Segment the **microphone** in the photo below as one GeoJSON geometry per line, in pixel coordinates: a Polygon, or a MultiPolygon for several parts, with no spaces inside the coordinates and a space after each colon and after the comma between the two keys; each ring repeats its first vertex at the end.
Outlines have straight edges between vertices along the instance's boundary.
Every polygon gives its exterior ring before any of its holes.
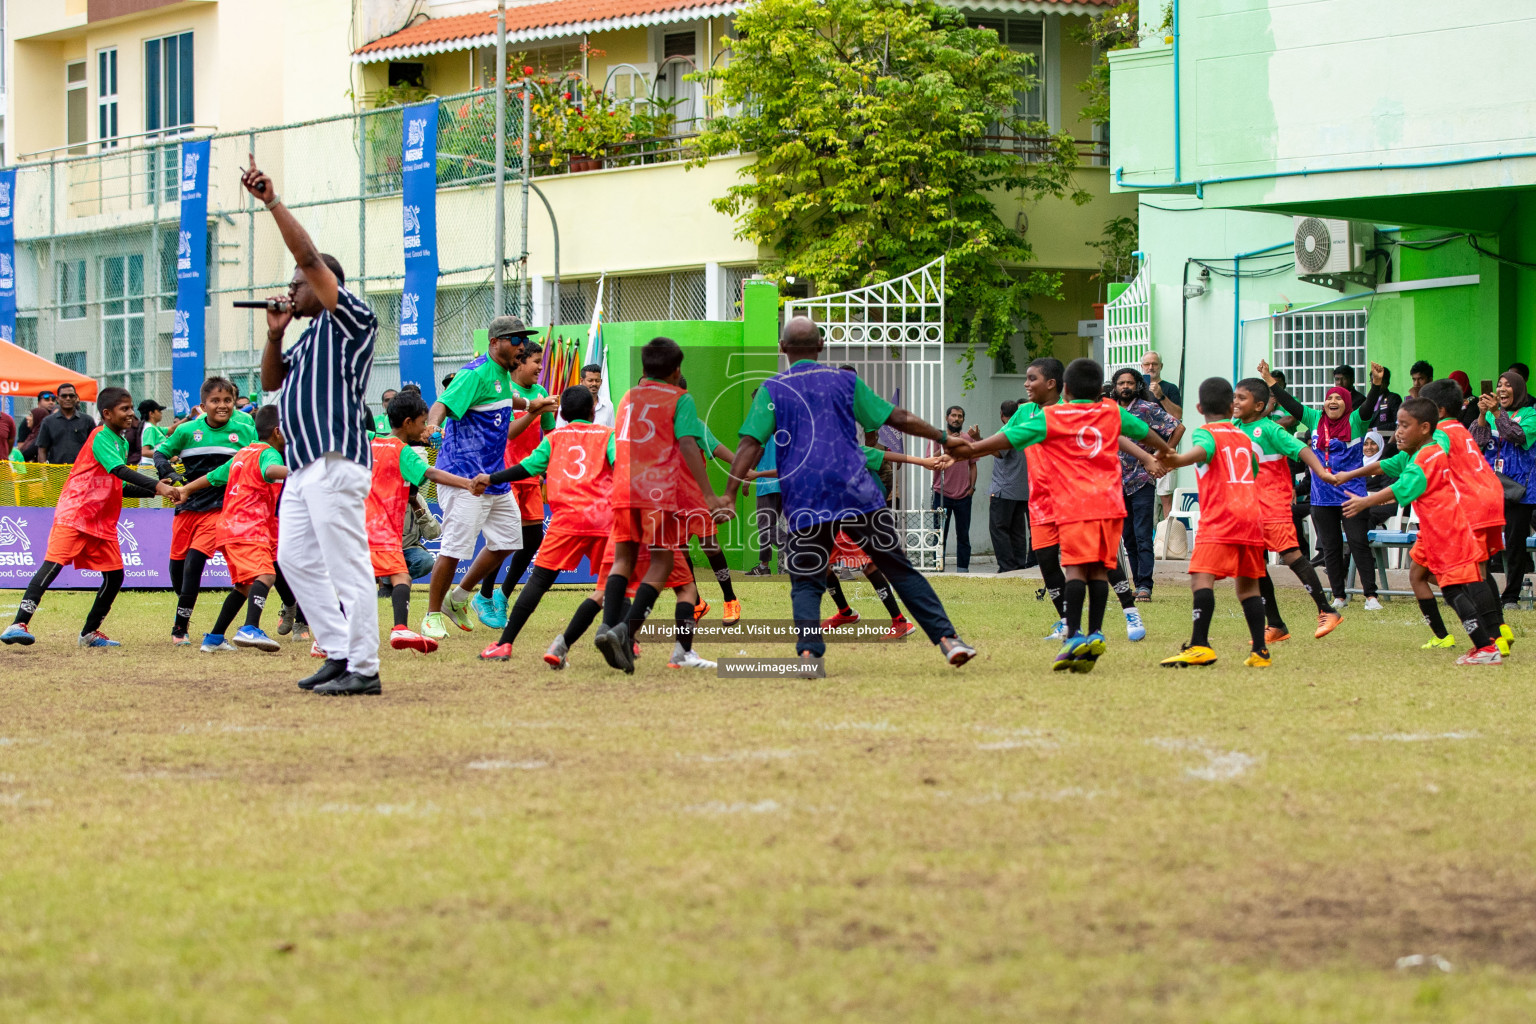
{"type": "Polygon", "coordinates": [[[291,308],[291,303],[286,300],[267,299],[265,300],[233,300],[231,305],[235,308],[250,309],[259,309],[274,312],[288,312],[291,308]]]}

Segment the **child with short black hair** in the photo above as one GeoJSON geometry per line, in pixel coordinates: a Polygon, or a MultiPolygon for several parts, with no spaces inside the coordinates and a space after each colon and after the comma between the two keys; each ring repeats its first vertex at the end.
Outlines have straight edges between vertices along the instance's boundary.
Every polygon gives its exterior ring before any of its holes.
{"type": "Polygon", "coordinates": [[[127,466],[128,444],[125,434],[135,410],[127,390],[109,386],[101,390],[96,401],[103,423],[92,431],[77,458],[63,488],[56,507],[45,558],[29,582],[12,625],[0,634],[0,643],[28,646],[35,642],[28,626],[44,594],[65,566],[101,573],[102,583],[79,636],[79,647],[97,648],[122,646],[99,631],[125,578],[117,530],[125,490],[132,496],[159,495],[180,502],[181,496],[178,488],[135,472],[127,466]]]}

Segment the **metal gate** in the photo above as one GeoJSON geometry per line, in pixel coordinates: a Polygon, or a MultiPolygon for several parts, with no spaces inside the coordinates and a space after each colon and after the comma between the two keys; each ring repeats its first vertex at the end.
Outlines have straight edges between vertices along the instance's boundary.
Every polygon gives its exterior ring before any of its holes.
{"type": "MultiPolygon", "coordinates": [[[[875,392],[936,425],[942,425],[946,402],[944,388],[944,257],[919,269],[889,281],[841,293],[785,302],[785,317],[806,315],[822,327],[826,343],[823,359],[829,365],[851,365],[875,392]]],[[[931,509],[932,475],[914,465],[898,465],[892,501],[908,556],[917,568],[942,572],[944,565],[940,512],[931,509]]],[[[890,450],[928,455],[930,444],[885,428],[880,441],[890,450]]]]}

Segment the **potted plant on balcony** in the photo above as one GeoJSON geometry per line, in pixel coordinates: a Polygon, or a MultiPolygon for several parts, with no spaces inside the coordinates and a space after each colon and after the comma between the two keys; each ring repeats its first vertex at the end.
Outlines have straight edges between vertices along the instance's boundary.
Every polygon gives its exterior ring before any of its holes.
{"type": "Polygon", "coordinates": [[[536,137],[535,150],[541,160],[546,158],[554,171],[568,168],[572,173],[602,168],[609,147],[633,137],[632,115],[628,107],[617,103],[584,81],[568,79],[563,86],[536,96],[533,108],[536,137]]]}

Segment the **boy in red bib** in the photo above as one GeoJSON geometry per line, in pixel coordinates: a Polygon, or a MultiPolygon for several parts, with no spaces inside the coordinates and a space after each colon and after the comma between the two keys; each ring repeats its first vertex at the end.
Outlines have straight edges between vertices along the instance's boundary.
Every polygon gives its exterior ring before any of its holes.
{"type": "Polygon", "coordinates": [[[1487,557],[1483,543],[1475,538],[1462,507],[1467,498],[1456,489],[1447,452],[1434,440],[1440,411],[1434,402],[1422,397],[1404,401],[1398,410],[1397,445],[1408,456],[1396,484],[1363,498],[1352,498],[1342,506],[1345,517],[1354,517],[1372,506],[1390,503],[1413,504],[1421,522],[1418,538],[1411,550],[1410,580],[1423,608],[1426,597],[1433,604],[1428,578],[1435,577],[1447,602],[1457,611],[1474,646],[1457,660],[1458,665],[1500,664],[1503,659],[1490,631],[1498,605],[1478,565],[1487,557]]]}
{"type": "Polygon", "coordinates": [[[200,650],[206,653],[247,648],[276,652],[281,646],[259,628],[266,598],[276,581],[277,501],[283,479],[289,474],[281,459],[284,445],[276,406],[263,406],[255,415],[256,442],[238,449],[232,458],[182,487],[183,499],[210,487],[223,487],[222,505],[215,534],[215,546],[224,553],[233,586],[210,632],[205,634],[200,650]],[[247,623],[227,642],[224,635],[242,605],[247,607],[247,623]]]}
{"type": "Polygon", "coordinates": [[[1018,415],[998,434],[978,443],[963,435],[950,435],[945,444],[956,458],[974,458],[1003,449],[1008,443],[1019,449],[1039,446],[1028,457],[1033,478],[1036,457],[1040,460],[1039,472],[1049,477],[1061,561],[1065,577],[1064,598],[1067,637],[1054,662],[1053,670],[1090,671],[1105,649],[1102,624],[1109,593],[1108,570],[1116,567],[1125,511],[1118,453],[1122,436],[1147,444],[1160,455],[1173,449],[1143,421],[1101,394],[1104,376],[1101,365],[1090,359],[1075,359],[1062,374],[1066,403],[1045,406],[1029,419],[1018,415]],[[1089,607],[1088,633],[1081,632],[1085,596],[1089,607]]]}
{"type": "Polygon", "coordinates": [[[375,578],[390,582],[394,624],[389,640],[392,649],[434,653],[439,642],[408,628],[412,580],[403,553],[404,522],[412,487],[418,488],[429,480],[441,487],[455,487],[481,494],[485,488],[476,490],[469,479],[430,466],[409,442],[424,440],[429,409],[417,390],[404,390],[391,399],[387,413],[393,433],[371,438],[372,476],[365,517],[370,560],[375,578]]]}
{"type": "Polygon", "coordinates": [[[128,445],[124,434],[134,413],[131,397],[124,388],[102,388],[97,400],[103,423],[90,434],[65,483],[56,508],[45,559],[28,584],[13,624],[0,634],[0,642],[26,646],[35,642],[28,626],[44,594],[65,565],[102,573],[102,582],[78,640],[79,646],[94,648],[121,646],[98,631],[125,579],[117,532],[125,483],[131,487],[133,496],[159,495],[180,502],[180,490],[127,468],[128,445]]]}
{"type": "Polygon", "coordinates": [[[1265,575],[1265,540],[1257,473],[1261,452],[1241,426],[1232,422],[1234,391],[1228,380],[1212,377],[1201,383],[1197,408],[1207,422],[1193,432],[1189,451],[1162,459],[1169,470],[1192,464],[1197,467],[1201,521],[1189,566],[1194,608],[1192,637],[1179,654],[1162,661],[1164,667],[1209,666],[1217,661],[1216,652],[1210,647],[1209,630],[1215,607],[1214,584],[1217,579],[1234,578],[1236,590],[1250,632],[1251,651],[1245,663],[1248,667],[1268,667],[1271,663],[1266,643],[1266,618],[1259,582],[1265,575]]]}
{"type": "Polygon", "coordinates": [[[614,564],[604,586],[603,623],[594,640],[610,667],[632,673],[634,666],[630,634],[623,600],[643,545],[650,550],[650,560],[629,612],[632,618],[645,619],[673,570],[676,552],[688,543],[690,521],[705,515],[727,520],[735,513],[731,502],[715,493],[706,473],[702,444],[703,432],[692,397],[679,386],[684,351],[671,338],[653,338],[640,350],[644,379],[623,396],[616,410],[616,448],[611,503],[615,517],[613,531],[614,564]],[[705,506],[692,504],[693,488],[683,485],[685,475],[690,478],[705,506]]]}

